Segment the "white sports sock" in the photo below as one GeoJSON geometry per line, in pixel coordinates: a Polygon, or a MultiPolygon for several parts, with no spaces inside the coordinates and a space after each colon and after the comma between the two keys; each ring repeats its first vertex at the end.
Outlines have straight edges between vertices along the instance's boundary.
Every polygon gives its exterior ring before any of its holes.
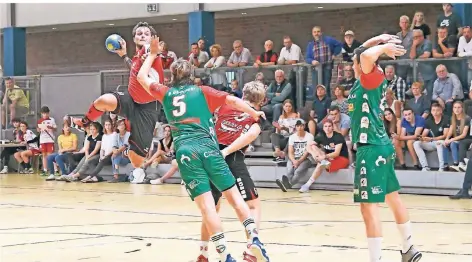
{"type": "Polygon", "coordinates": [[[212,236],[211,235],[211,239],[215,246],[218,253],[219,253],[221,262],[222,261],[226,261],[227,256],[229,253],[226,244],[226,242],[223,231],[212,236]]]}
{"type": "Polygon", "coordinates": [[[368,247],[370,255],[370,262],[380,262],[381,260],[381,252],[382,238],[380,237],[376,238],[369,238],[367,239],[368,243],[368,247]]]}
{"type": "Polygon", "coordinates": [[[403,224],[397,224],[398,229],[400,232],[400,233],[402,240],[402,253],[406,253],[410,249],[413,244],[412,243],[411,222],[409,221],[403,224]]]}
{"type": "Polygon", "coordinates": [[[254,238],[258,237],[258,231],[255,223],[253,219],[251,218],[247,218],[244,222],[243,220],[243,224],[251,240],[251,244],[254,238]]]}
{"type": "Polygon", "coordinates": [[[201,253],[204,257],[208,258],[209,254],[208,253],[208,248],[209,242],[207,241],[201,241],[200,248],[201,253]]]}
{"type": "Polygon", "coordinates": [[[315,182],[315,179],[312,177],[310,177],[310,178],[306,183],[305,185],[310,186],[315,182]]]}

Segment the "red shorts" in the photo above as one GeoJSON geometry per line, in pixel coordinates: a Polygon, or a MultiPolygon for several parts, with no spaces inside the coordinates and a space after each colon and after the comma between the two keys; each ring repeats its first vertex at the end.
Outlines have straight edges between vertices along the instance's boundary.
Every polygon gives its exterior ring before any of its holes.
{"type": "Polygon", "coordinates": [[[41,149],[29,149],[32,153],[33,155],[37,155],[42,153],[41,149]]]}
{"type": "Polygon", "coordinates": [[[45,153],[53,153],[54,151],[54,143],[43,143],[45,144],[41,144],[40,147],[41,151],[45,153]]]}
{"type": "Polygon", "coordinates": [[[341,169],[347,168],[349,165],[349,159],[341,156],[339,156],[331,160],[328,161],[332,164],[330,164],[329,169],[327,169],[327,172],[330,173],[336,172],[341,169]]]}

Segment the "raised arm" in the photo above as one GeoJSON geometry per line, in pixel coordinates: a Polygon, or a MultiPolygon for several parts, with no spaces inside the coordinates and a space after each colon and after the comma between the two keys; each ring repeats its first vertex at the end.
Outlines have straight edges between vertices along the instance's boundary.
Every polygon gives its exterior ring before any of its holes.
{"type": "Polygon", "coordinates": [[[261,131],[261,127],[258,123],[254,123],[251,127],[247,132],[239,137],[229,145],[229,146],[222,150],[222,153],[224,157],[231,154],[236,151],[241,149],[248,145],[256,139],[259,135],[261,131]]]}
{"type": "Polygon", "coordinates": [[[151,41],[150,52],[140,69],[136,78],[143,88],[155,98],[161,102],[165,94],[168,89],[166,86],[160,84],[155,80],[148,76],[151,69],[153,63],[157,56],[160,49],[159,41],[159,37],[154,36],[151,41]]]}

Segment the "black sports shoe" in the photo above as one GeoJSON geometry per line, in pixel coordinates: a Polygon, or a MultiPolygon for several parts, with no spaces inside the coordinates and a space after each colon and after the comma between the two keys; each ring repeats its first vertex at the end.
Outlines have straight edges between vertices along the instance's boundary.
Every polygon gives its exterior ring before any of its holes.
{"type": "Polygon", "coordinates": [[[283,192],[287,192],[287,190],[285,186],[280,179],[276,179],[276,183],[283,192]]]}
{"type": "Polygon", "coordinates": [[[456,195],[450,196],[448,197],[453,200],[464,199],[470,199],[472,198],[469,194],[468,191],[462,190],[460,190],[456,195]]]}
{"type": "Polygon", "coordinates": [[[292,186],[291,182],[290,182],[288,177],[285,175],[282,176],[282,181],[284,185],[287,189],[291,189],[292,187],[292,186]]]}

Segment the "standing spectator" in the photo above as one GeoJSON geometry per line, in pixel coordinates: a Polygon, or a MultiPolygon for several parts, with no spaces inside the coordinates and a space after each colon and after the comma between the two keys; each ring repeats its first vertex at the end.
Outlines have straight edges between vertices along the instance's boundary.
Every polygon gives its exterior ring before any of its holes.
{"type": "Polygon", "coordinates": [[[234,51],[231,54],[227,62],[227,66],[230,67],[240,67],[247,66],[251,61],[252,60],[252,56],[248,48],[243,47],[242,41],[241,40],[237,40],[233,42],[233,47],[234,51]]]}
{"type": "Polygon", "coordinates": [[[423,117],[425,119],[429,116],[430,112],[431,100],[429,99],[423,94],[422,83],[418,82],[414,82],[411,87],[413,98],[407,100],[405,107],[410,108],[412,109],[415,115],[419,115],[423,117]]]}
{"type": "Polygon", "coordinates": [[[342,86],[344,89],[344,94],[343,94],[346,98],[349,94],[350,90],[354,84],[356,80],[354,76],[354,72],[352,68],[352,65],[346,64],[343,69],[343,77],[341,81],[339,81],[338,86],[342,86]]]}
{"type": "Polygon", "coordinates": [[[286,99],[290,99],[292,96],[292,87],[289,81],[285,79],[285,74],[283,70],[280,69],[275,71],[275,81],[270,84],[266,92],[267,104],[262,107],[262,109],[268,117],[272,116],[272,118],[275,122],[278,119],[282,112],[282,104],[286,99]]]}
{"type": "Polygon", "coordinates": [[[339,108],[340,112],[343,114],[348,114],[348,106],[346,97],[344,95],[345,92],[344,87],[339,85],[334,90],[334,94],[335,98],[331,103],[331,107],[335,106],[339,108]]]}
{"type": "Polygon", "coordinates": [[[283,43],[284,47],[281,49],[279,58],[277,63],[280,65],[290,65],[299,63],[303,61],[303,58],[301,50],[299,46],[293,43],[290,37],[291,36],[284,36],[283,39],[283,43]]]}
{"type": "Polygon", "coordinates": [[[452,73],[448,73],[447,68],[441,64],[436,67],[437,78],[434,83],[432,99],[438,102],[445,110],[445,114],[450,117],[452,113],[452,104],[455,99],[462,99],[463,97],[462,85],[460,81],[456,75],[452,73]]]}
{"type": "MultiPolygon", "coordinates": [[[[425,120],[420,116],[414,114],[413,110],[409,108],[405,108],[403,111],[403,115],[404,117],[401,123],[401,131],[400,135],[398,139],[405,142],[409,153],[411,157],[414,167],[418,169],[421,169],[418,164],[418,158],[415,151],[413,144],[421,134],[424,128],[425,120]]],[[[402,168],[406,170],[406,164],[401,162],[400,163],[402,168]]]]}
{"type": "Polygon", "coordinates": [[[113,179],[108,182],[111,183],[115,183],[119,182],[119,166],[124,166],[130,163],[129,159],[124,153],[127,148],[129,148],[129,140],[130,132],[127,131],[125,125],[124,120],[119,120],[117,127],[117,135],[115,136],[115,140],[113,148],[112,161],[113,179]]]}
{"type": "Polygon", "coordinates": [[[424,17],[424,13],[421,11],[417,11],[414,16],[413,21],[411,25],[411,30],[419,29],[423,31],[423,35],[424,35],[426,39],[431,33],[430,27],[427,25],[424,17]]]}
{"type": "MultiPolygon", "coordinates": [[[[401,45],[408,51],[403,55],[397,58],[401,59],[408,59],[410,58],[409,54],[412,47],[413,41],[413,30],[411,30],[409,26],[410,24],[410,20],[408,16],[404,15],[399,18],[399,26],[401,30],[401,31],[397,33],[397,35],[402,42],[401,45]]],[[[407,80],[408,75],[411,74],[412,68],[408,65],[401,65],[397,66],[397,75],[399,75],[402,79],[407,80]]]]}
{"type": "Polygon", "coordinates": [[[459,156],[459,147],[460,141],[470,136],[471,121],[471,117],[466,115],[464,109],[462,101],[456,101],[453,105],[453,113],[451,119],[451,123],[449,131],[444,142],[445,147],[444,158],[445,165],[448,165],[449,161],[448,162],[449,153],[447,148],[450,148],[452,154],[453,160],[453,164],[451,168],[456,171],[460,171],[460,166],[459,162],[463,160],[459,156]]]}
{"type": "Polygon", "coordinates": [[[434,103],[431,108],[431,113],[432,117],[426,120],[425,127],[421,136],[418,141],[415,141],[413,145],[422,167],[422,171],[431,171],[424,151],[437,151],[437,154],[439,162],[439,170],[440,172],[444,171],[445,164],[443,155],[444,151],[444,141],[449,130],[450,125],[450,121],[447,117],[443,116],[443,109],[438,103],[434,103]]]}
{"type": "MultiPolygon", "coordinates": [[[[16,153],[23,150],[27,150],[25,146],[20,146],[18,147],[6,147],[1,151],[0,160],[1,158],[3,164],[3,168],[0,172],[0,174],[7,174],[8,172],[8,165],[10,161],[10,157],[16,153]]],[[[21,130],[20,129],[20,119],[16,118],[12,120],[12,124],[14,129],[13,132],[14,142],[19,143],[23,141],[23,134],[21,130]]]]}
{"type": "Polygon", "coordinates": [[[396,75],[395,72],[395,67],[392,65],[387,65],[385,68],[385,77],[387,81],[388,87],[389,88],[393,91],[396,98],[403,104],[405,101],[405,94],[406,94],[408,90],[407,85],[405,81],[402,77],[396,75]]]}
{"type": "Polygon", "coordinates": [[[226,89],[227,81],[226,75],[224,70],[219,69],[215,69],[227,64],[224,56],[222,54],[222,50],[220,45],[219,44],[215,44],[210,47],[210,51],[211,57],[208,61],[203,67],[211,69],[211,86],[216,89],[219,90],[224,90],[226,89]]]}
{"type": "Polygon", "coordinates": [[[458,57],[467,57],[469,58],[468,63],[469,68],[468,73],[468,81],[472,80],[472,34],[470,26],[467,26],[463,27],[463,35],[459,38],[459,42],[457,51],[458,57]]]}
{"type": "Polygon", "coordinates": [[[344,42],[342,47],[343,61],[346,62],[352,63],[353,62],[351,58],[354,54],[354,50],[363,44],[361,43],[355,39],[355,35],[353,31],[349,30],[345,32],[344,37],[344,42]]]}
{"type": "MultiPolygon", "coordinates": [[[[37,126],[37,130],[40,134],[39,140],[40,144],[40,148],[42,153],[43,171],[41,175],[46,177],[47,173],[47,169],[48,165],[47,160],[48,156],[54,152],[55,134],[53,133],[57,130],[57,126],[54,118],[50,117],[50,111],[47,106],[43,106],[40,111],[42,117],[38,121],[37,126]]],[[[51,171],[54,172],[54,169],[51,171]]]]}
{"type": "Polygon", "coordinates": [[[295,124],[296,128],[296,133],[290,135],[288,143],[288,154],[287,171],[287,175],[282,176],[282,182],[279,180],[276,181],[280,188],[285,192],[292,187],[292,185],[296,184],[312,164],[308,157],[307,144],[315,138],[309,133],[305,131],[305,123],[302,119],[298,119],[295,124]]]}
{"type": "MultiPolygon", "coordinates": [[[[3,99],[3,106],[9,104],[10,120],[9,125],[11,120],[15,118],[20,118],[25,115],[29,112],[29,102],[23,91],[15,84],[13,79],[7,76],[5,79],[6,92],[3,99]]],[[[1,121],[4,128],[6,127],[6,119],[5,110],[2,110],[1,121]]]]}
{"type": "Polygon", "coordinates": [[[205,42],[204,38],[199,38],[199,40],[197,42],[199,49],[206,52],[205,47],[206,49],[206,40],[205,42]]]}
{"type": "Polygon", "coordinates": [[[448,35],[457,35],[458,37],[462,34],[462,30],[461,26],[462,26],[461,18],[455,13],[453,13],[453,5],[450,3],[446,3],[442,5],[444,13],[438,16],[436,25],[438,28],[441,27],[447,27],[448,29],[448,35]]]}
{"type": "Polygon", "coordinates": [[[168,45],[164,41],[160,41],[160,43],[159,43],[162,49],[161,57],[162,61],[163,68],[165,69],[169,69],[171,64],[178,59],[177,58],[176,54],[172,51],[169,51],[168,49],[168,45]]]}
{"type": "Polygon", "coordinates": [[[348,156],[348,148],[344,137],[335,131],[333,131],[333,123],[330,121],[326,121],[323,126],[323,131],[315,138],[314,143],[308,145],[308,152],[312,154],[312,155],[318,163],[310,179],[300,188],[299,192],[304,193],[308,192],[310,187],[325,169],[329,173],[333,173],[348,167],[350,162],[348,156]]]}
{"type": "Polygon", "coordinates": [[[274,152],[273,154],[274,158],[274,162],[283,162],[285,159],[285,150],[290,135],[295,132],[295,125],[297,120],[300,116],[294,109],[293,102],[288,99],[283,102],[283,112],[280,116],[277,122],[273,121],[273,126],[276,128],[276,132],[270,135],[270,138],[274,152]]]}
{"type": "Polygon", "coordinates": [[[63,125],[62,134],[58,138],[58,152],[50,154],[47,158],[47,168],[50,175],[46,179],[46,181],[50,181],[55,180],[54,169],[54,162],[58,165],[62,175],[66,175],[67,171],[65,166],[65,162],[68,157],[67,155],[73,152],[77,151],[78,139],[76,134],[72,133],[70,128],[69,123],[65,122],[63,125]]]}
{"type": "Polygon", "coordinates": [[[254,64],[254,67],[264,66],[275,65],[278,59],[278,54],[272,50],[273,48],[273,42],[270,40],[266,40],[264,46],[265,52],[258,56],[257,56],[256,60],[254,64]]]}
{"type": "Polygon", "coordinates": [[[15,159],[17,160],[22,169],[19,173],[24,174],[31,174],[35,173],[30,163],[30,158],[35,155],[40,154],[40,150],[38,145],[39,137],[32,131],[28,128],[28,124],[24,121],[20,121],[20,129],[23,135],[23,141],[20,143],[25,146],[26,146],[26,150],[18,152],[14,154],[15,159]]]}
{"type": "Polygon", "coordinates": [[[386,106],[384,107],[392,109],[393,112],[395,116],[401,116],[402,104],[399,100],[397,100],[392,89],[388,88],[387,87],[386,92],[385,98],[386,106]]]}
{"type": "Polygon", "coordinates": [[[205,51],[200,50],[197,43],[192,43],[191,46],[191,52],[188,58],[188,60],[193,66],[198,67],[203,67],[208,60],[209,60],[209,56],[207,52],[205,51]]]}
{"type": "MultiPolygon", "coordinates": [[[[340,54],[342,50],[342,43],[331,37],[322,35],[321,26],[314,26],[312,29],[312,35],[314,40],[309,42],[307,46],[306,53],[306,59],[305,59],[307,63],[319,68],[322,70],[322,83],[326,88],[329,96],[331,92],[330,86],[331,82],[333,65],[333,61],[334,57],[340,54]]],[[[314,69],[312,72],[312,79],[317,79],[317,74],[314,69]]],[[[312,81],[316,84],[316,81],[312,81]]]]}
{"type": "MultiPolygon", "coordinates": [[[[413,31],[413,42],[410,53],[410,59],[425,58],[430,58],[432,50],[432,44],[428,39],[424,39],[423,33],[421,30],[417,29],[413,31]]],[[[435,78],[434,69],[431,63],[418,63],[418,69],[422,76],[424,82],[424,86],[427,92],[427,98],[431,100],[433,88],[433,82],[435,78]]]]}
{"type": "Polygon", "coordinates": [[[455,56],[457,48],[458,43],[458,39],[456,35],[448,35],[448,28],[445,26],[437,28],[437,36],[434,42],[433,43],[433,57],[436,58],[446,58],[450,57],[455,56]]]}
{"type": "Polygon", "coordinates": [[[326,88],[324,85],[318,85],[316,89],[316,95],[313,102],[312,109],[310,112],[310,116],[314,118],[316,122],[318,122],[325,118],[327,114],[332,101],[330,97],[325,93],[327,93],[326,88]]]}

